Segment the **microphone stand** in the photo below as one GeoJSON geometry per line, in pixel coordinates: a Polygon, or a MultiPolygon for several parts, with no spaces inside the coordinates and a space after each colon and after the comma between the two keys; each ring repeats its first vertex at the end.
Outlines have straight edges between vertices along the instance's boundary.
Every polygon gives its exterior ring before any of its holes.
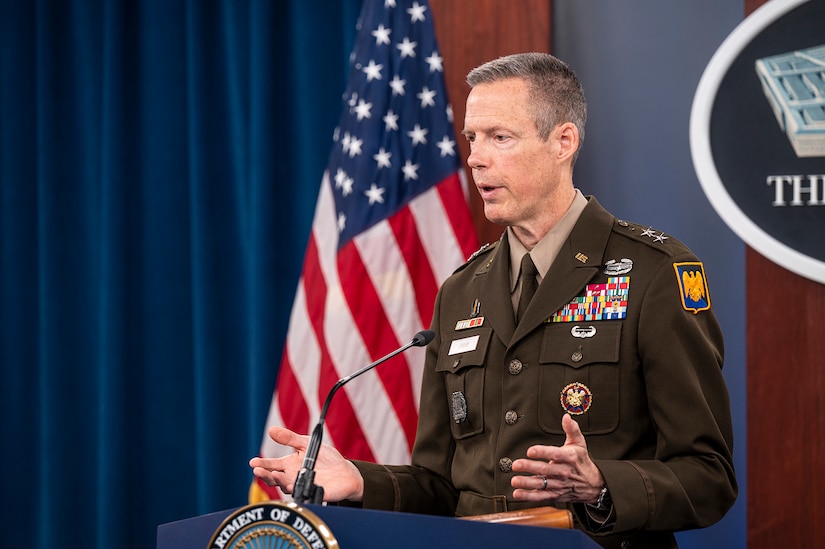
{"type": "Polygon", "coordinates": [[[315,465],[322,441],[325,418],[331,401],[338,389],[348,382],[384,362],[414,346],[425,346],[434,338],[434,332],[430,330],[424,330],[417,333],[410,342],[359,370],[338,380],[332,388],[327,396],[321,411],[319,420],[312,433],[301,468],[297,476],[293,493],[293,500],[297,503],[308,503],[319,504],[323,503],[324,493],[324,487],[314,484],[315,474],[315,465]]]}

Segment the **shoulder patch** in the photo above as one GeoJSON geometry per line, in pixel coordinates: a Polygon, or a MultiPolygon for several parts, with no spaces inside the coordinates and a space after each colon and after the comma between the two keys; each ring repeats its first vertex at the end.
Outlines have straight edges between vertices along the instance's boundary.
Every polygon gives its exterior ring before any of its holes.
{"type": "Polygon", "coordinates": [[[680,292],[682,305],[686,311],[691,311],[696,314],[701,311],[710,309],[710,300],[708,287],[702,262],[673,263],[680,292]]]}

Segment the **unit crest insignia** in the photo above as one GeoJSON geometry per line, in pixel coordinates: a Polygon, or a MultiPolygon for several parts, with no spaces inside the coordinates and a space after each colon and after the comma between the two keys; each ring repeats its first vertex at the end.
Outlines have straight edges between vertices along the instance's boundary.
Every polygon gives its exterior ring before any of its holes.
{"type": "Polygon", "coordinates": [[[563,409],[568,413],[575,415],[581,415],[588,411],[592,403],[593,396],[588,387],[583,384],[578,382],[574,382],[564,387],[561,392],[560,401],[563,409]]]}

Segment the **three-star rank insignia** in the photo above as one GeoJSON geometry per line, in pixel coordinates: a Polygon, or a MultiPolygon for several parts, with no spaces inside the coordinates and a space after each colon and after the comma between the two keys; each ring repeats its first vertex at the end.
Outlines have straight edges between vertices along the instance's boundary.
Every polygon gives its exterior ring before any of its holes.
{"type": "Polygon", "coordinates": [[[562,408],[568,413],[572,415],[581,415],[588,411],[592,403],[593,396],[588,387],[583,384],[578,382],[567,384],[561,391],[560,400],[562,408]]]}
{"type": "Polygon", "coordinates": [[[710,300],[708,288],[703,265],[701,262],[686,262],[682,263],[675,263],[673,265],[680,290],[682,306],[687,311],[691,311],[696,314],[701,311],[710,309],[710,300]]]}

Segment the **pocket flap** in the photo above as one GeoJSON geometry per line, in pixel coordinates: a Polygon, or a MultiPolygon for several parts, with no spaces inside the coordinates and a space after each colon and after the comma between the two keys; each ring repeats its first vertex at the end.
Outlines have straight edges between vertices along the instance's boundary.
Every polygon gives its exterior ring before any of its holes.
{"type": "Polygon", "coordinates": [[[439,354],[439,360],[436,366],[436,372],[457,372],[467,367],[483,365],[492,335],[492,328],[480,328],[468,333],[455,334],[454,338],[445,338],[442,342],[439,354]]]}
{"type": "Polygon", "coordinates": [[[578,368],[594,363],[616,363],[619,359],[620,340],[622,323],[617,321],[602,321],[589,323],[563,323],[551,324],[546,327],[539,359],[541,363],[560,363],[574,368],[578,368]]]}

